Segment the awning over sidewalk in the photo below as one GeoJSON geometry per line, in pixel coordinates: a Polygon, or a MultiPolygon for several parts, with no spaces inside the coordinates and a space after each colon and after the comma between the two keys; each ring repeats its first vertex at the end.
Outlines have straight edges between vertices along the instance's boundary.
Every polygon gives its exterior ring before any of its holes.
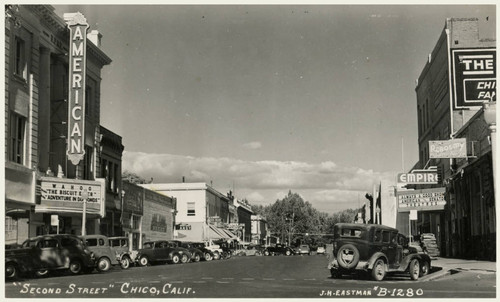
{"type": "Polygon", "coordinates": [[[215,226],[211,225],[209,225],[210,229],[209,231],[210,239],[229,239],[230,237],[221,229],[215,226]]]}

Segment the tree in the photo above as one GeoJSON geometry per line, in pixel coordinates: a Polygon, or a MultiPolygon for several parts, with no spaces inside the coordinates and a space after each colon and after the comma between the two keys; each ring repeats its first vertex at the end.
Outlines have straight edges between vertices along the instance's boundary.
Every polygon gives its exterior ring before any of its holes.
{"type": "Polygon", "coordinates": [[[145,179],[138,175],[132,172],[125,170],[122,174],[122,180],[126,181],[130,183],[137,184],[145,184],[150,183],[154,180],[153,179],[152,177],[150,181],[146,181],[145,179]]]}

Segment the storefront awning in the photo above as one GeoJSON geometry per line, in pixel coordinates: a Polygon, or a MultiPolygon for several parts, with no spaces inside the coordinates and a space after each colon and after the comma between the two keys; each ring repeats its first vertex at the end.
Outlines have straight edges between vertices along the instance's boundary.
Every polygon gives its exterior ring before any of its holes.
{"type": "Polygon", "coordinates": [[[229,239],[238,240],[238,241],[240,240],[235,234],[228,230],[224,229],[223,230],[229,237],[229,239]]]}
{"type": "Polygon", "coordinates": [[[209,231],[210,239],[229,239],[229,236],[221,229],[212,225],[209,225],[210,229],[209,231]]]}

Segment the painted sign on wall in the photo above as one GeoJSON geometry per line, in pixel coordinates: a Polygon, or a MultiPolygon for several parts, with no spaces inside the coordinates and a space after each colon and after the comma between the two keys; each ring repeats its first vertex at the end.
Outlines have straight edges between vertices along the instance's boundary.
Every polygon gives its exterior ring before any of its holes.
{"type": "Polygon", "coordinates": [[[81,160],[83,160],[85,153],[84,139],[85,129],[85,101],[86,79],[86,49],[87,31],[89,26],[84,16],[80,13],[64,14],[65,21],[67,22],[70,33],[69,66],[69,84],[68,107],[68,121],[67,152],[68,158],[74,165],[78,165],[81,160]]]}
{"type": "Polygon", "coordinates": [[[167,220],[165,216],[160,214],[153,214],[151,224],[151,231],[162,232],[166,233],[167,231],[167,220]]]}
{"type": "Polygon", "coordinates": [[[481,106],[483,102],[490,101],[496,95],[496,49],[454,49],[452,52],[452,66],[454,109],[458,109],[477,106],[481,106]]]}
{"type": "Polygon", "coordinates": [[[397,192],[398,208],[398,212],[408,212],[412,210],[428,210],[442,210],[446,204],[445,196],[445,187],[441,188],[437,188],[417,190],[403,191],[397,192]]]}
{"type": "Polygon", "coordinates": [[[459,139],[445,140],[433,141],[429,141],[429,158],[467,158],[466,138],[461,138],[459,139]]]}

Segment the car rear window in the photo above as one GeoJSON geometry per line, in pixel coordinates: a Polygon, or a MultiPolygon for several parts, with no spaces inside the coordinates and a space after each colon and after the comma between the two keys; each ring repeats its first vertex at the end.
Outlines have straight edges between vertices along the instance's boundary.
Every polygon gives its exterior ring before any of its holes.
{"type": "Polygon", "coordinates": [[[90,239],[86,239],[86,244],[87,246],[91,246],[91,247],[99,245],[97,243],[97,238],[88,238],[90,239]]]}
{"type": "Polygon", "coordinates": [[[363,232],[359,229],[352,229],[344,228],[346,229],[342,229],[341,235],[343,236],[350,237],[357,237],[357,238],[361,237],[361,233],[363,232]]]}

